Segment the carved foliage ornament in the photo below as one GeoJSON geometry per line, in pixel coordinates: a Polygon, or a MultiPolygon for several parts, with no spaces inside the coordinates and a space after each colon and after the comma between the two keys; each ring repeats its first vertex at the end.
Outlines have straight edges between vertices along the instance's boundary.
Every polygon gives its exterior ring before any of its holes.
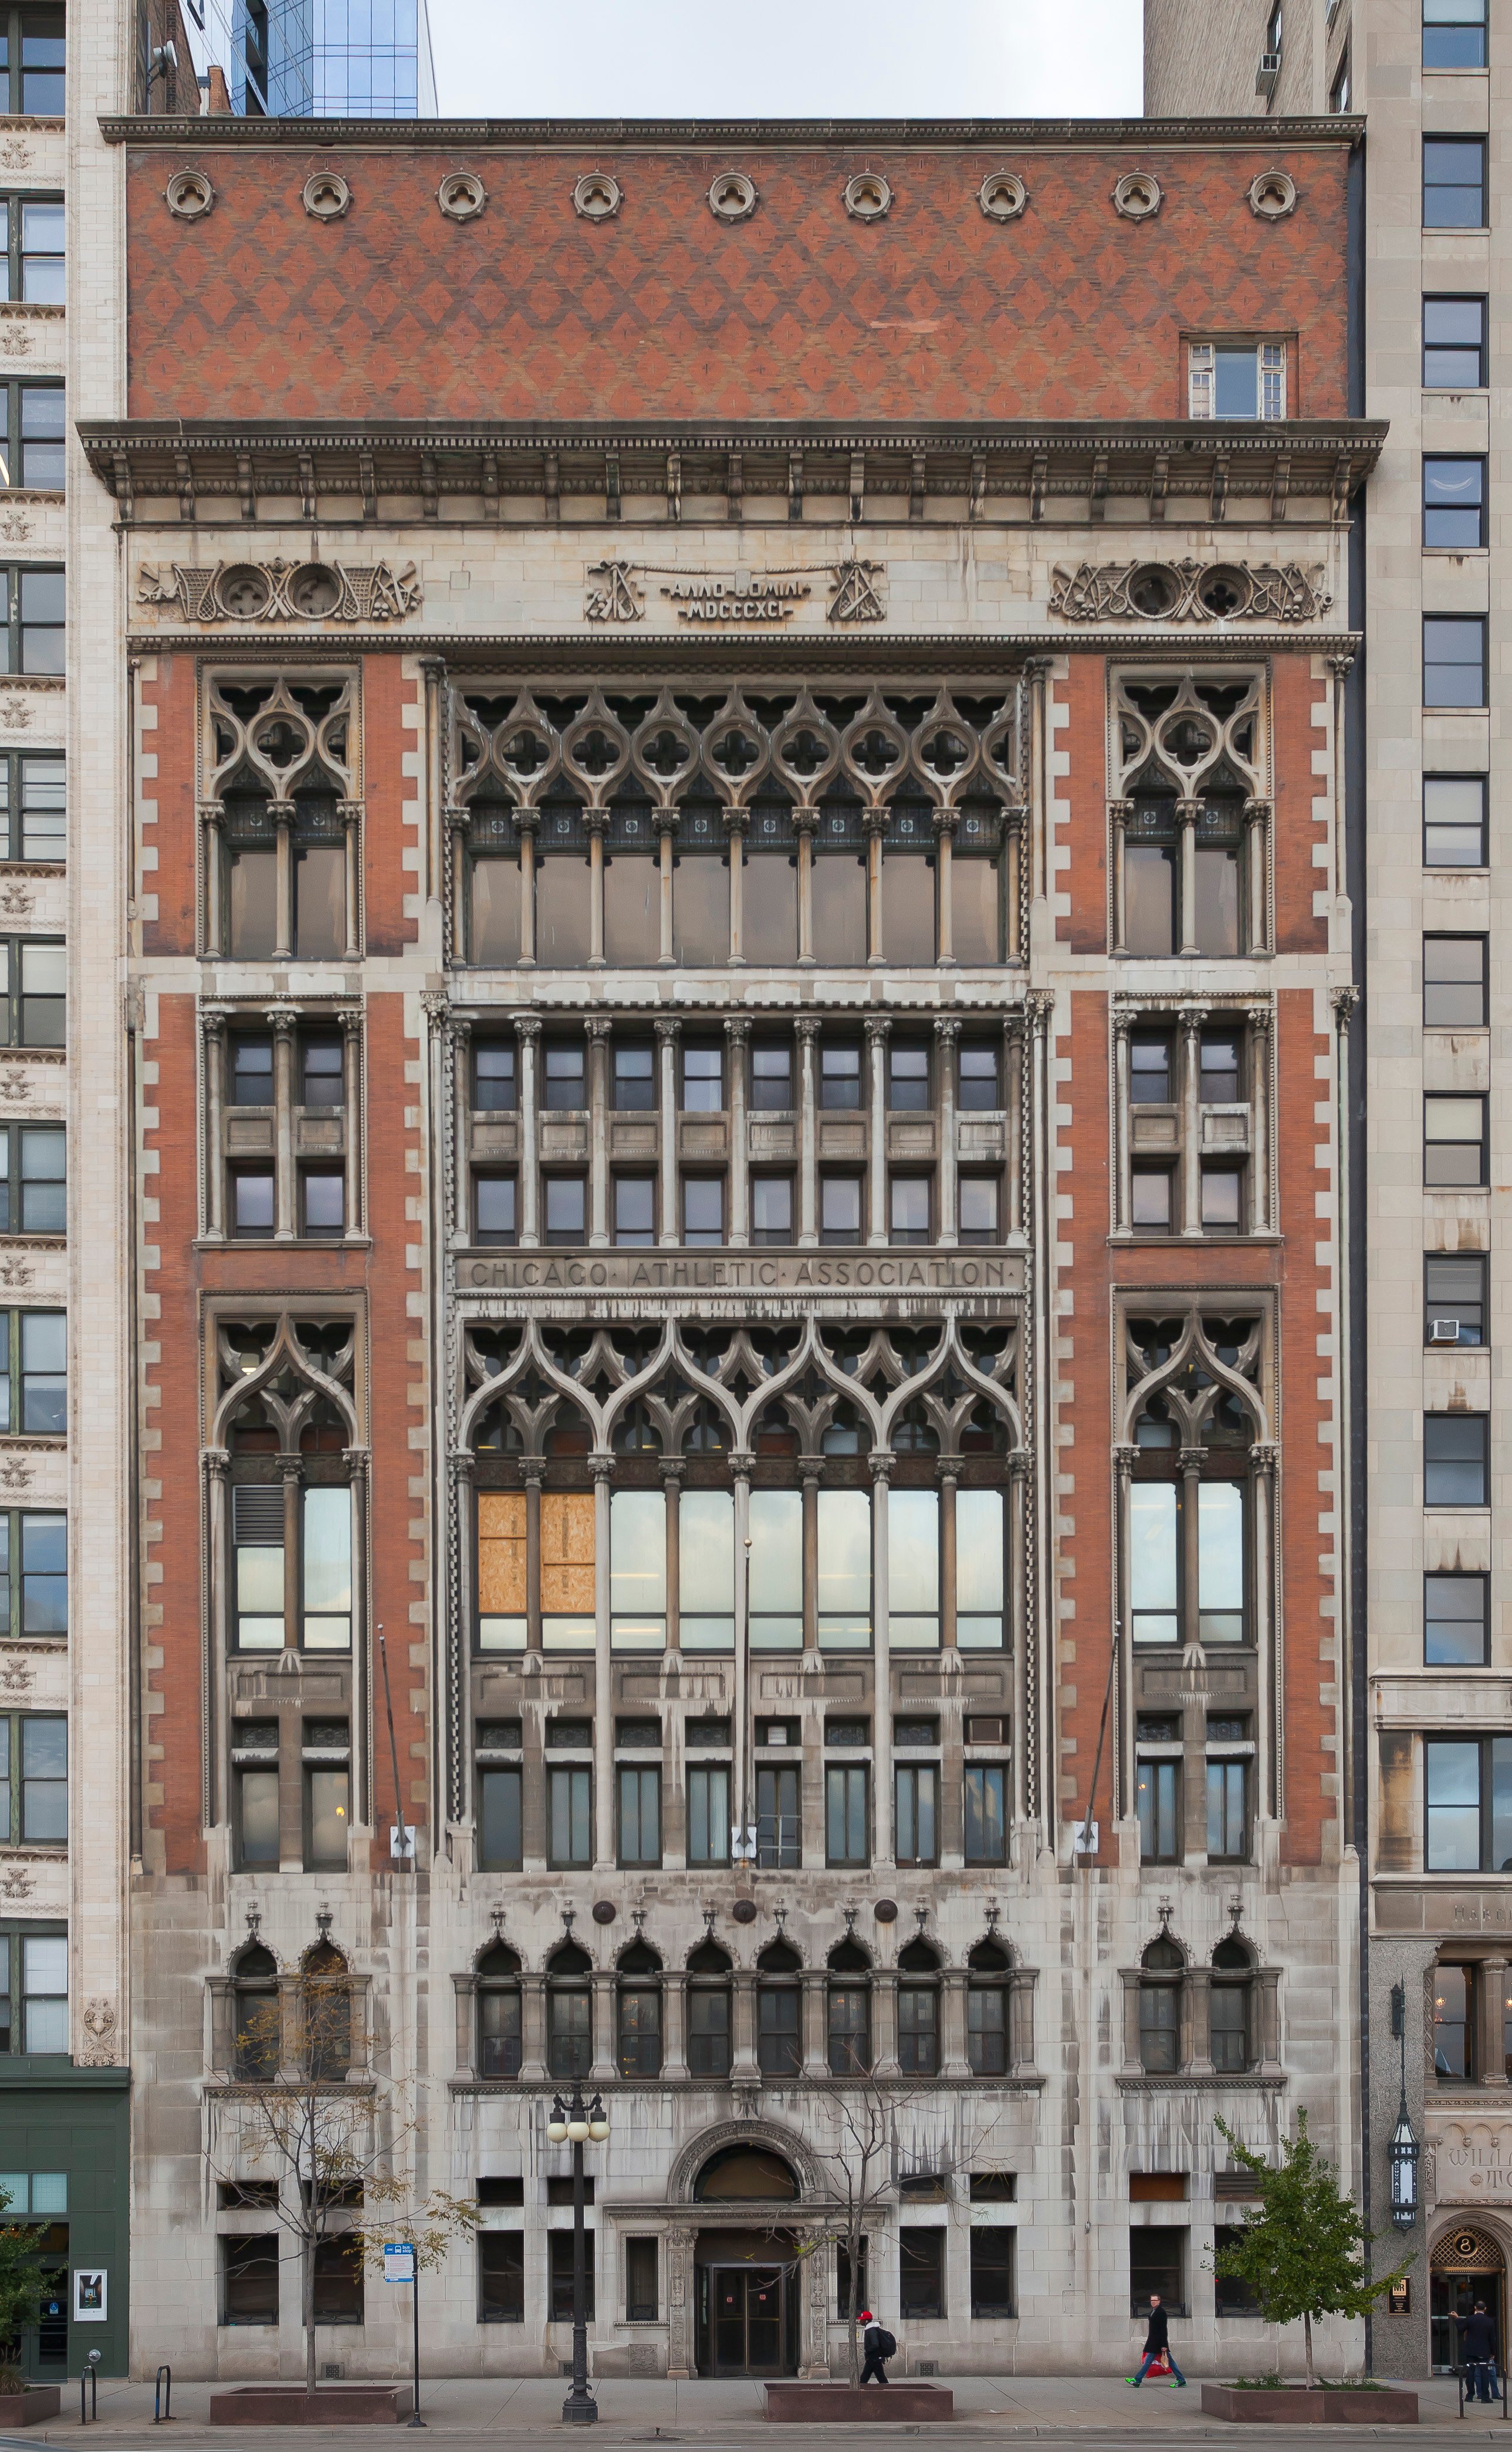
{"type": "Polygon", "coordinates": [[[1278,566],[1232,563],[1205,565],[1188,559],[1177,564],[1140,562],[1053,568],[1049,610],[1071,622],[1115,621],[1224,623],[1239,620],[1300,623],[1321,618],[1332,606],[1332,595],[1324,583],[1324,564],[1306,569],[1294,561],[1278,566]]]}
{"type": "Polygon", "coordinates": [[[382,623],[403,618],[420,608],[423,593],[413,562],[397,570],[384,562],[366,567],[278,560],[265,564],[241,562],[206,566],[142,564],[139,570],[137,601],[141,605],[178,605],[186,619],[205,623],[324,620],[338,622],[382,623]]]}

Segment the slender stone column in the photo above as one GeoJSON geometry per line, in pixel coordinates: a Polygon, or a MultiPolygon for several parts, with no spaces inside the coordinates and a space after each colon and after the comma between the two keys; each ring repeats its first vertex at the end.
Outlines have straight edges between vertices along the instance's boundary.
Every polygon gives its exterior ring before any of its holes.
{"type": "Polygon", "coordinates": [[[817,1119],[815,1044],[820,1026],[818,1017],[801,1016],[795,1022],[799,1062],[799,1210],[797,1241],[800,1248],[812,1248],[817,1244],[817,1119]]]}
{"type": "Polygon", "coordinates": [[[869,1018],[864,1024],[869,1074],[868,1089],[871,1125],[868,1180],[868,1217],[867,1239],[871,1246],[885,1246],[890,1238],[887,1207],[887,1083],[888,1045],[893,1023],[885,1018],[869,1018]]]}
{"type": "Polygon", "coordinates": [[[658,1064],[660,1152],[660,1220],[658,1241],[662,1247],[676,1247],[681,1240],[677,1193],[677,1064],[680,1021],[670,1018],[658,1018],[653,1023],[658,1051],[658,1064]]]}

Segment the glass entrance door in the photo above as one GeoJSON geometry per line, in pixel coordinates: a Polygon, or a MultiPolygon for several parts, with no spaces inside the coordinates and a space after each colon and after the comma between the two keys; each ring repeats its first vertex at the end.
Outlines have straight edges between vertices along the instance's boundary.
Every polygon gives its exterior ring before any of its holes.
{"type": "Polygon", "coordinates": [[[1462,2362],[1463,2321],[1470,2315],[1477,2301],[1483,2301],[1496,2329],[1499,2367],[1503,2341],[1503,2304],[1504,2269],[1497,2244],[1484,2233],[1465,2227],[1440,2242],[1433,2251],[1430,2289],[1430,2363],[1433,2373],[1450,2374],[1462,2362]]]}
{"type": "Polygon", "coordinates": [[[716,2376],[777,2376],[789,2371],[783,2276],[779,2267],[741,2266],[702,2266],[707,2313],[705,2332],[709,2372],[716,2376]]]}

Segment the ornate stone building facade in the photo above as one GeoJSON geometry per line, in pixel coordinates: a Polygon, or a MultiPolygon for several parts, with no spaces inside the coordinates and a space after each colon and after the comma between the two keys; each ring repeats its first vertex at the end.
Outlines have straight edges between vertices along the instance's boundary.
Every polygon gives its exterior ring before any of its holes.
{"type": "MultiPolygon", "coordinates": [[[[454,2372],[536,2373],[566,2353],[563,2160],[544,2136],[552,2092],[579,2074],[609,2109],[593,2209],[597,2373],[826,2372],[845,2355],[833,2218],[856,2106],[882,2105],[866,2278],[915,2372],[1122,2363],[1152,2287],[1184,2308],[1196,2369],[1277,2352],[1209,2270],[1235,2191],[1213,2115],[1267,2147],[1300,2110],[1353,2176],[1358,1908],[1348,1849],[1347,1466],[1337,1330],[1348,1291],[1339,1117],[1353,990],[1346,877],[1350,517],[1381,436],[1348,413],[1344,214],[1353,126],[975,130],[385,131],[119,123],[128,225],[128,411],[84,434],[120,533],[131,713],[129,976],[136,1003],[143,1834],[132,1905],[137,2339],[191,2374],[298,2371],[298,2314],[248,2126],[250,2014],[280,2015],[310,1968],[352,1993],[348,2089],[417,2179],[479,2198],[482,2227],[430,2292],[431,2358],[454,2372]]],[[[386,2373],[399,2320],[336,2267],[321,2278],[322,2364],[386,2373]]]]}

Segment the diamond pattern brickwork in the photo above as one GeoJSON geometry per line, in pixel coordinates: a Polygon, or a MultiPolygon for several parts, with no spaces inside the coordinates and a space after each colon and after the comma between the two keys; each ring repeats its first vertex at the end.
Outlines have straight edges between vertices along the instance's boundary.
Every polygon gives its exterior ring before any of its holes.
{"type": "Polygon", "coordinates": [[[327,156],[285,148],[193,153],[217,188],[214,209],[195,224],[173,219],[162,192],[180,156],[138,149],[129,162],[129,414],[146,417],[531,419],[812,417],[875,420],[1183,417],[1181,335],[1193,330],[1301,334],[1294,416],[1329,419],[1345,411],[1345,145],[1338,146],[1129,148],[1013,155],[1031,192],[1023,218],[1001,226],[981,214],[975,191],[1007,154],[963,148],[756,148],[736,164],[756,177],[760,201],[749,221],[720,224],[705,201],[712,177],[733,160],[691,149],[615,152],[624,203],[615,219],[593,225],[573,212],[574,180],[606,161],[565,149],[343,152],[354,198],[347,216],[323,225],[303,209],[302,186],[327,156]],[[840,198],[845,180],[861,166],[884,169],[895,195],[889,216],[872,225],[848,218],[840,198]],[[1251,178],[1280,162],[1298,181],[1299,209],[1279,225],[1258,221],[1246,199],[1251,178]],[[476,221],[450,223],[436,205],[439,166],[478,171],[489,197],[476,221]],[[1165,192],[1159,216],[1137,224],[1115,214],[1110,192],[1121,171],[1151,168],[1165,192]]]}

